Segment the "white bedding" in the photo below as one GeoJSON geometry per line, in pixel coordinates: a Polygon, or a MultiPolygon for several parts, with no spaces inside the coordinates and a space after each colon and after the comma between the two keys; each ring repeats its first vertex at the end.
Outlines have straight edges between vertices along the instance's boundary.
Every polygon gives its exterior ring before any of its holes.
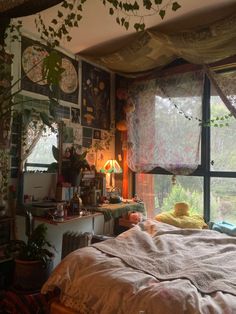
{"type": "MultiPolygon", "coordinates": [[[[187,279],[158,280],[157,277],[134,268],[137,265],[128,266],[121,258],[109,255],[101,251],[102,247],[100,242],[99,250],[93,246],[80,249],[70,254],[59,264],[43,287],[41,293],[46,293],[58,286],[61,290],[61,302],[65,305],[86,314],[122,314],[183,314],[185,313],[192,314],[202,313],[207,314],[232,314],[236,313],[236,295],[219,291],[207,294],[202,293],[187,279]]],[[[171,230],[172,226],[168,226],[159,222],[149,220],[118,236],[119,243],[123,242],[127,243],[132,238],[135,233],[143,232],[145,238],[151,238],[147,241],[161,242],[158,239],[165,230],[171,230]]],[[[236,251],[235,238],[225,236],[213,231],[207,231],[217,237],[228,237],[232,252],[236,251]]],[[[180,243],[184,236],[179,234],[180,229],[173,227],[173,231],[176,232],[176,236],[180,243]]],[[[134,260],[140,257],[139,250],[135,249],[133,254],[134,260]]],[[[112,249],[116,240],[107,240],[112,242],[112,249]]],[[[187,249],[181,248],[183,255],[187,249]]],[[[232,260],[232,265],[236,265],[236,260],[232,260]]],[[[225,265],[217,265],[219,269],[225,265]]],[[[210,248],[210,239],[207,244],[210,248]]],[[[187,233],[190,237],[191,230],[187,233]]],[[[233,284],[229,285],[233,290],[233,284]]]]}

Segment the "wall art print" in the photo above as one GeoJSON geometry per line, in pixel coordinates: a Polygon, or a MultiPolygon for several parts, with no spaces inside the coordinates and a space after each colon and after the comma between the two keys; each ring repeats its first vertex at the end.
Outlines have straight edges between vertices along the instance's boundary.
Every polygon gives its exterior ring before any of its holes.
{"type": "Polygon", "coordinates": [[[108,130],[110,129],[110,73],[109,73],[86,62],[82,62],[82,87],[81,122],[83,126],[87,126],[99,129],[103,129],[108,130]]]}
{"type": "MultiPolygon", "coordinates": [[[[21,78],[22,76],[21,85],[21,89],[48,96],[49,91],[49,87],[46,81],[43,77],[42,72],[43,67],[42,64],[42,59],[48,55],[49,51],[47,47],[42,44],[38,42],[22,36],[21,49],[21,78]]],[[[59,82],[58,93],[59,99],[72,103],[78,104],[79,83],[78,74],[78,61],[74,60],[71,58],[61,53],[62,60],[62,67],[65,69],[62,75],[61,81],[59,82]]]]}

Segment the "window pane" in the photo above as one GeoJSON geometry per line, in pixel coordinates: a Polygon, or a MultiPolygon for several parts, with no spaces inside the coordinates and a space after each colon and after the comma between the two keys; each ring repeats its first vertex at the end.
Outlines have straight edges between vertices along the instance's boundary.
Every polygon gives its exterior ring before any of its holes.
{"type": "Polygon", "coordinates": [[[211,215],[210,217],[211,221],[225,221],[236,224],[236,192],[235,194],[236,188],[236,178],[211,178],[211,194],[210,198],[211,206],[211,215]]]}
{"type": "MultiPolygon", "coordinates": [[[[57,141],[58,143],[57,136],[57,132],[52,132],[49,127],[46,127],[45,130],[37,143],[34,148],[32,152],[27,159],[27,163],[35,163],[48,165],[56,161],[53,156],[52,151],[52,147],[53,145],[57,147],[57,141]]],[[[47,170],[47,166],[43,167],[31,166],[27,166],[27,171],[43,171],[47,170]]]]}
{"type": "MultiPolygon", "coordinates": [[[[236,119],[232,117],[227,120],[230,126],[225,126],[226,120],[221,120],[219,123],[216,119],[216,122],[219,126],[217,127],[211,126],[211,171],[236,171],[236,148],[235,143],[236,123],[236,119]],[[224,124],[224,126],[220,127],[220,124],[224,124]]],[[[229,114],[229,112],[225,105],[217,94],[213,88],[211,95],[211,119],[216,118],[217,116],[221,117],[229,114]]],[[[236,95],[226,95],[229,96],[236,97],[236,95]]],[[[228,75],[226,74],[220,74],[223,75],[228,75]]]]}
{"type": "Polygon", "coordinates": [[[173,210],[174,204],[177,202],[184,201],[189,203],[190,207],[190,213],[198,214],[203,216],[203,180],[201,177],[179,176],[176,177],[176,183],[174,186],[172,183],[172,175],[145,174],[136,174],[136,192],[138,196],[143,200],[146,206],[147,212],[147,217],[152,218],[159,213],[165,211],[169,211],[173,210]]]}

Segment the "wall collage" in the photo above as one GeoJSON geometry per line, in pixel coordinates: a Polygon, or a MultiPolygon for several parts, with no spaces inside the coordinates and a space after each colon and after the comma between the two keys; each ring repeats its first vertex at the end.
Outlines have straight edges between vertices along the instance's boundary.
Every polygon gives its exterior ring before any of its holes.
{"type": "MultiPolygon", "coordinates": [[[[73,56],[69,56],[63,52],[60,52],[62,59],[62,65],[65,70],[62,75],[58,88],[59,102],[60,106],[57,109],[56,113],[57,119],[63,121],[62,136],[62,145],[63,155],[73,145],[81,152],[88,150],[87,159],[90,165],[94,165],[98,171],[102,168],[106,160],[112,158],[114,154],[114,132],[111,128],[112,123],[111,118],[111,74],[93,65],[81,60],[77,61],[73,56]]],[[[44,98],[49,94],[49,87],[46,81],[42,77],[42,66],[39,61],[49,53],[47,47],[34,40],[27,37],[22,37],[21,46],[21,83],[22,95],[29,96],[37,102],[44,98]]]]}

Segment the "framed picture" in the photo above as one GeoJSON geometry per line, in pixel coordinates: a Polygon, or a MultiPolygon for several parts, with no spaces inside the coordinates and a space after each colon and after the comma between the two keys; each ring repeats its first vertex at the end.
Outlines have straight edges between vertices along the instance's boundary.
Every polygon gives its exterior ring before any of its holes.
{"type": "Polygon", "coordinates": [[[82,89],[81,122],[82,125],[100,129],[104,129],[109,130],[110,128],[110,73],[109,73],[86,62],[82,62],[82,89]]]}
{"type": "Polygon", "coordinates": [[[80,123],[80,109],[78,108],[71,107],[71,122],[74,123],[80,123]]]}
{"type": "Polygon", "coordinates": [[[62,143],[73,143],[74,136],[73,129],[72,127],[64,126],[63,125],[62,134],[62,143]]]}
{"type": "Polygon", "coordinates": [[[96,139],[101,139],[101,130],[99,130],[95,129],[93,132],[93,138],[96,139]]]}
{"type": "Polygon", "coordinates": [[[82,146],[86,148],[90,148],[92,145],[92,138],[83,138],[82,142],[82,146]]]}
{"type": "MultiPolygon", "coordinates": [[[[28,91],[48,96],[50,90],[46,80],[43,76],[43,59],[49,55],[49,51],[47,47],[39,42],[30,39],[22,36],[21,49],[21,88],[28,91]]],[[[61,79],[59,83],[58,90],[59,99],[69,102],[73,103],[78,104],[79,81],[78,76],[78,70],[79,66],[77,61],[60,52],[57,53],[61,55],[62,61],[62,66],[64,69],[61,79]]]]}
{"type": "Polygon", "coordinates": [[[83,137],[90,138],[92,138],[93,132],[92,128],[89,128],[83,127],[83,137]]]}

